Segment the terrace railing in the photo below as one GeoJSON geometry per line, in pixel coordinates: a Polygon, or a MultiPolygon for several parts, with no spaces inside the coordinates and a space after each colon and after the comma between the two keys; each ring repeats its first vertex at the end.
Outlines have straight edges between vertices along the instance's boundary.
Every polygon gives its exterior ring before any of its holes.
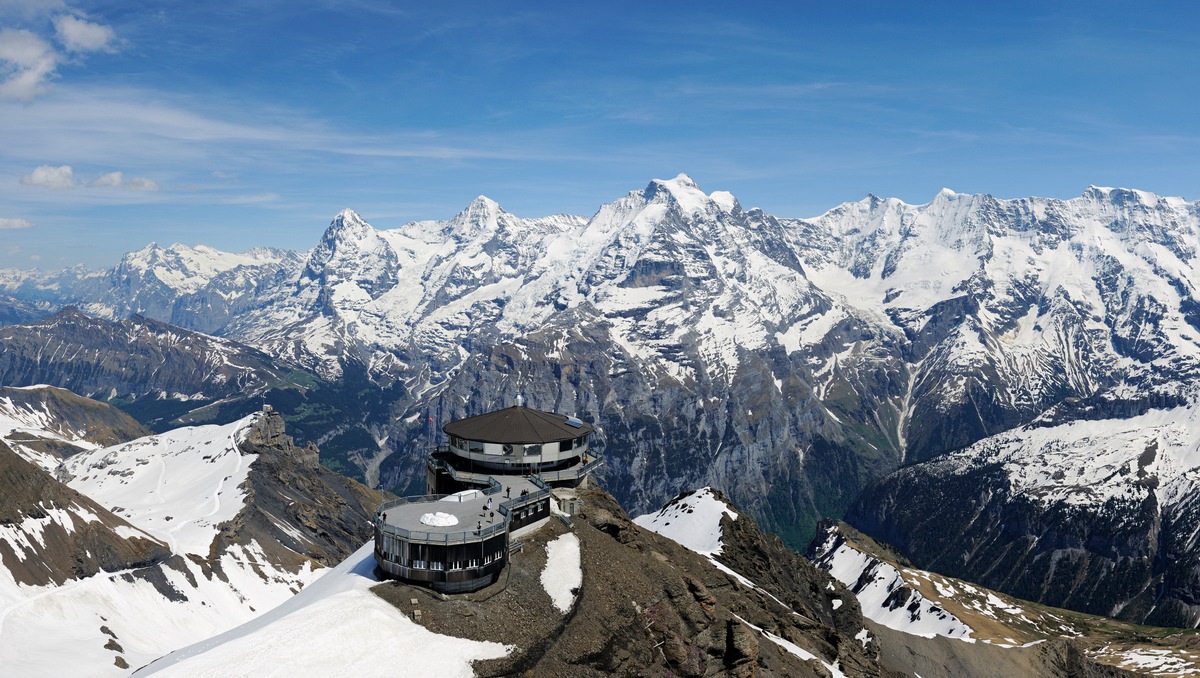
{"type": "Polygon", "coordinates": [[[591,459],[586,463],[580,466],[557,471],[543,472],[536,475],[544,481],[554,482],[566,480],[575,480],[593,471],[604,463],[603,457],[596,457],[591,459]]]}

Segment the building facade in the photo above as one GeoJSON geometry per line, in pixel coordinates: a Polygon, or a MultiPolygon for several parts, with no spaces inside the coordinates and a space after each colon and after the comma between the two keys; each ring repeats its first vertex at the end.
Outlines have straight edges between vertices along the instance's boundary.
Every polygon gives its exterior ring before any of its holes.
{"type": "Polygon", "coordinates": [[[433,448],[427,459],[427,496],[393,500],[382,505],[375,518],[375,556],[378,567],[386,575],[446,593],[469,592],[489,585],[506,564],[514,534],[550,518],[553,487],[576,487],[603,461],[591,452],[589,444],[595,428],[577,418],[518,406],[452,422],[443,427],[450,444],[433,448]]]}

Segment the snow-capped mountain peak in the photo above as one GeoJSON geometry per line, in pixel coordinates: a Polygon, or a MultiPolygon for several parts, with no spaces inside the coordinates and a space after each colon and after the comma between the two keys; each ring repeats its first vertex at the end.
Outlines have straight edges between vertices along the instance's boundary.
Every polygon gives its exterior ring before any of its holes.
{"type": "Polygon", "coordinates": [[[125,255],[113,274],[125,278],[140,278],[144,281],[151,276],[177,294],[195,293],[210,283],[220,274],[240,266],[255,266],[278,261],[286,257],[286,253],[268,248],[256,248],[244,253],[227,253],[203,244],[192,246],[176,243],[164,248],[153,242],[142,249],[125,255]]]}
{"type": "Polygon", "coordinates": [[[641,194],[648,204],[667,202],[674,202],[684,214],[689,216],[704,212],[714,207],[721,211],[730,212],[737,203],[730,192],[715,192],[711,195],[705,194],[691,177],[681,172],[675,178],[668,180],[654,179],[641,194]]]}
{"type": "Polygon", "coordinates": [[[398,266],[396,254],[383,236],[352,210],[345,209],[335,217],[310,255],[305,268],[302,282],[317,282],[320,288],[341,298],[352,299],[365,295],[373,300],[396,285],[395,270],[398,266]]]}
{"type": "MultiPolygon", "coordinates": [[[[335,248],[339,243],[352,243],[372,238],[377,234],[374,228],[352,209],[347,208],[338,213],[329,224],[322,236],[318,249],[323,246],[335,248]]],[[[315,250],[312,256],[316,256],[315,250]]]]}
{"type": "MultiPolygon", "coordinates": [[[[441,237],[461,243],[467,247],[481,246],[506,231],[516,231],[515,223],[521,220],[503,209],[498,203],[481,194],[456,215],[446,222],[440,230],[441,237]]],[[[406,230],[412,231],[412,224],[406,230]]]]}
{"type": "Polygon", "coordinates": [[[495,201],[488,197],[483,195],[478,195],[460,214],[475,216],[478,215],[488,215],[493,216],[497,213],[503,211],[500,205],[495,201]]]}

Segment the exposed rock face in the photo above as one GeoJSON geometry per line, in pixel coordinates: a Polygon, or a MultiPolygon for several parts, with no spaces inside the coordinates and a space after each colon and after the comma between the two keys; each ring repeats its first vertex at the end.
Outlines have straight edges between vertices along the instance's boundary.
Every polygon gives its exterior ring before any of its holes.
{"type": "Polygon", "coordinates": [[[1148,412],[1128,419],[1060,422],[1051,416],[1030,427],[988,438],[962,451],[901,470],[866,490],[846,518],[869,534],[899,547],[919,566],[971,580],[1031,600],[1126,620],[1160,625],[1195,626],[1200,620],[1197,536],[1200,523],[1196,494],[1200,481],[1193,459],[1197,443],[1197,407],[1148,412]]]}
{"type": "Polygon", "coordinates": [[[322,466],[318,463],[319,451],[313,444],[298,448],[286,433],[282,417],[273,411],[263,413],[251,427],[240,446],[244,454],[258,455],[248,477],[249,488],[245,508],[232,522],[221,525],[221,532],[212,547],[214,555],[230,543],[247,544],[254,540],[281,566],[297,570],[307,557],[326,567],[337,565],[372,537],[372,516],[382,502],[383,494],[322,466]]]}
{"type": "MultiPolygon", "coordinates": [[[[810,363],[778,346],[760,351],[734,347],[728,368],[713,366],[712,336],[688,331],[698,319],[682,321],[674,331],[645,320],[645,329],[628,329],[629,319],[586,304],[569,310],[517,342],[482,346],[425,406],[439,423],[510,404],[518,390],[533,407],[576,414],[595,424],[602,433],[596,441],[607,462],[600,472],[604,483],[631,512],[647,512],[686,487],[717,486],[794,545],[807,543],[819,512],[841,512],[868,480],[894,467],[899,455],[894,437],[896,411],[887,399],[902,393],[903,381],[889,375],[891,337],[849,317],[838,323],[818,352],[838,365],[830,374],[818,378],[810,363]],[[651,357],[635,353],[622,333],[644,331],[648,334],[682,334],[681,340],[651,357]],[[863,409],[875,411],[879,417],[864,426],[848,427],[838,422],[863,409]],[[682,379],[658,361],[668,354],[671,361],[688,367],[682,379]],[[850,354],[834,358],[834,351],[846,344],[855,346],[850,354]],[[823,394],[813,389],[812,382],[827,379],[823,394]]],[[[380,474],[385,485],[414,488],[423,482],[418,462],[421,450],[410,448],[385,461],[380,474]]],[[[684,292],[686,275],[660,281],[658,286],[678,291],[677,305],[700,315],[723,303],[720,292],[684,292]]],[[[423,440],[422,419],[409,429],[399,420],[388,437],[393,440],[423,440]]]]}
{"type": "Polygon", "coordinates": [[[732,539],[746,564],[758,555],[785,556],[780,565],[763,564],[764,581],[754,582],[771,595],[749,588],[737,577],[718,570],[703,557],[632,523],[610,494],[591,488],[580,493],[586,507],[570,530],[580,541],[583,581],[574,607],[565,615],[555,610],[538,577],[547,560],[543,545],[569,530],[556,519],[526,541],[525,548],[513,556],[503,581],[477,593],[438,601],[422,590],[391,582],[375,588],[378,593],[407,611],[412,597],[419,598],[423,624],[436,632],[517,645],[510,657],[477,663],[478,675],[596,676],[627,675],[666,676],[829,676],[828,666],[836,663],[847,676],[895,676],[881,667],[874,646],[852,637],[862,630],[862,619],[852,604],[833,611],[825,587],[833,587],[852,600],[843,588],[796,554],[786,552],[778,538],[765,536],[747,519],[732,539]],[[813,658],[806,659],[787,650],[755,627],[795,645],[813,658]]]}
{"type": "Polygon", "coordinates": [[[870,488],[848,514],[847,520],[867,533],[899,546],[917,566],[973,581],[1010,594],[1051,605],[1138,622],[1172,626],[1193,626],[1198,618],[1192,602],[1199,592],[1190,582],[1199,565],[1195,551],[1178,549],[1178,543],[1193,534],[1196,516],[1175,516],[1165,535],[1162,511],[1153,493],[1139,500],[1115,497],[1095,506],[1073,506],[1062,502],[1049,506],[1011,490],[1003,470],[995,466],[983,466],[960,473],[947,473],[924,467],[911,468],[870,488]]]}
{"type": "Polygon", "coordinates": [[[12,385],[52,384],[92,398],[134,400],[145,398],[211,400],[241,394],[279,380],[281,373],[265,354],[245,346],[182,329],[140,316],[114,323],[90,317],[72,308],[34,323],[0,328],[0,381],[12,385]]]}
{"type": "Polygon", "coordinates": [[[0,562],[17,582],[29,586],[60,585],[69,580],[90,576],[99,572],[112,572],[148,566],[166,559],[170,554],[168,548],[86,497],[64,485],[44,471],[20,457],[0,441],[0,539],[0,562]]]}

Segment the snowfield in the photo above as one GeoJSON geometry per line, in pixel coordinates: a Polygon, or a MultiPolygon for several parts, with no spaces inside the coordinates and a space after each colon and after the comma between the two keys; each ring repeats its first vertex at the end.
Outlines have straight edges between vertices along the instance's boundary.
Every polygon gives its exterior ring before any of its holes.
{"type": "MultiPolygon", "coordinates": [[[[246,488],[242,487],[255,456],[241,456],[236,444],[257,414],[227,425],[184,428],[109,448],[90,450],[69,458],[63,465],[75,478],[68,484],[128,521],[144,534],[124,528],[121,536],[148,536],[168,544],[177,558],[136,572],[102,573],[56,586],[29,586],[17,583],[7,568],[0,568],[0,674],[27,677],[129,675],[113,662],[117,654],[133,668],[145,664],[172,650],[222,632],[279,605],[328,570],[307,565],[295,573],[273,566],[258,542],[232,546],[213,555],[209,550],[219,524],[235,517],[245,504],[246,488]]],[[[0,539],[37,540],[43,523],[53,519],[68,529],[96,519],[87,510],[50,511],[45,519],[27,519],[14,528],[0,528],[0,539]]]]}
{"type": "Polygon", "coordinates": [[[293,590],[305,586],[326,568],[291,573],[274,570],[255,543],[247,547],[238,547],[222,553],[219,562],[228,581],[212,576],[207,567],[185,558],[182,571],[159,565],[157,573],[175,593],[176,600],[169,599],[147,579],[134,578],[130,572],[103,573],[63,585],[32,588],[15,584],[5,568],[0,570],[0,653],[1,674],[26,678],[74,676],[125,676],[129,672],[114,665],[114,645],[122,648],[120,654],[133,668],[149,662],[169,651],[223,631],[291,598],[293,590]],[[257,567],[268,579],[253,571],[257,567]]]}
{"type": "Polygon", "coordinates": [[[235,676],[293,676],[300,677],[409,675],[471,678],[471,661],[504,657],[511,649],[497,643],[472,641],[432,633],[368,590],[380,581],[374,578],[373,544],[367,543],[351,557],[285,603],[242,626],[169,655],[133,675],[228,678],[235,676]]]}
{"type": "Polygon", "coordinates": [[[635,524],[668,538],[695,552],[708,556],[717,555],[721,550],[721,515],[736,521],[738,515],[727,504],[717,499],[710,488],[705,487],[669,503],[656,513],[639,516],[632,520],[635,524]]]}
{"type": "Polygon", "coordinates": [[[243,486],[256,455],[242,455],[237,446],[242,431],[260,415],[254,414],[227,425],[187,427],[140,439],[115,447],[89,451],[72,457],[62,465],[72,478],[67,484],[153,536],[169,544],[173,553],[189,553],[207,557],[219,524],[235,517],[245,504],[246,495],[243,486]]]}

